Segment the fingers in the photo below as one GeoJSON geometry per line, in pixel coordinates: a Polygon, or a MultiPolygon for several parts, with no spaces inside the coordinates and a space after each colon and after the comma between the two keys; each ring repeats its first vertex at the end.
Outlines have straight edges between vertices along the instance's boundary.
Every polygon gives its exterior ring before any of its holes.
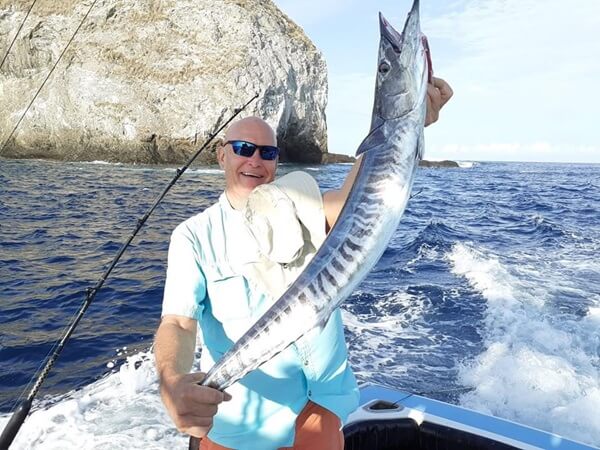
{"type": "Polygon", "coordinates": [[[222,392],[207,386],[201,386],[196,383],[198,377],[186,376],[181,381],[178,387],[174,390],[173,394],[174,400],[177,404],[177,409],[180,414],[212,415],[216,414],[218,405],[227,399],[231,399],[231,396],[222,392]]]}
{"type": "Polygon", "coordinates": [[[205,377],[205,373],[191,373],[193,374],[177,375],[161,378],[161,396],[169,414],[178,430],[197,437],[203,437],[212,427],[213,416],[217,413],[219,403],[232,399],[230,395],[207,386],[198,385],[205,377]]]}
{"type": "Polygon", "coordinates": [[[439,119],[439,113],[442,107],[449,101],[453,94],[452,89],[446,81],[440,78],[433,77],[432,83],[428,84],[427,91],[427,109],[425,121],[425,127],[435,122],[439,119]]]}
{"type": "Polygon", "coordinates": [[[196,416],[201,417],[212,417],[217,413],[218,409],[218,405],[214,404],[204,403],[188,403],[186,409],[181,411],[183,414],[196,416]]]}
{"type": "Polygon", "coordinates": [[[449,84],[444,80],[440,78],[433,77],[433,86],[438,89],[440,93],[441,103],[440,108],[444,106],[447,102],[453,95],[453,91],[449,84]]]}
{"type": "MultiPolygon", "coordinates": [[[[201,383],[203,381],[206,376],[206,374],[202,372],[197,372],[199,373],[193,373],[189,374],[190,379],[196,383],[197,384],[201,383]]],[[[214,403],[219,403],[222,401],[228,401],[232,398],[230,394],[224,391],[223,392],[209,388],[210,389],[216,392],[220,392],[222,395],[223,393],[222,397],[217,397],[218,401],[214,403]]]]}
{"type": "Polygon", "coordinates": [[[187,401],[190,407],[199,407],[202,405],[217,405],[225,401],[225,397],[224,393],[212,388],[204,386],[199,386],[194,384],[190,384],[183,394],[187,401]]]}
{"type": "Polygon", "coordinates": [[[206,374],[202,372],[197,372],[195,373],[191,373],[186,376],[187,377],[192,381],[199,384],[200,383],[203,381],[206,376],[206,374]]]}
{"type": "Polygon", "coordinates": [[[430,83],[427,88],[427,111],[425,123],[426,126],[437,121],[439,117],[439,112],[441,108],[441,104],[442,100],[440,91],[430,83]]]}

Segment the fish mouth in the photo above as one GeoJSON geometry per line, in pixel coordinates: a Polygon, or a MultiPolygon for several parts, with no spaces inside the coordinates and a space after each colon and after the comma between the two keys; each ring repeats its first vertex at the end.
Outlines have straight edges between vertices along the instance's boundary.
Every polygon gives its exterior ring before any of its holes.
{"type": "Polygon", "coordinates": [[[420,20],[419,11],[420,0],[414,0],[413,4],[404,24],[403,31],[400,33],[387,21],[381,12],[379,13],[380,29],[381,37],[388,41],[389,43],[397,53],[400,53],[406,36],[420,35],[419,24],[420,20]]]}
{"type": "Polygon", "coordinates": [[[380,30],[381,37],[387,40],[394,50],[399,53],[402,46],[403,40],[403,35],[394,28],[391,25],[385,18],[381,12],[379,12],[380,30]]]}

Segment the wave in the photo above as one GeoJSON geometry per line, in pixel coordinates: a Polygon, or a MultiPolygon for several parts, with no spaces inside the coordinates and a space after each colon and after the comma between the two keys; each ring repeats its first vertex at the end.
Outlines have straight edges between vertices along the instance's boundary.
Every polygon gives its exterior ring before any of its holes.
{"type": "Polygon", "coordinates": [[[443,222],[435,221],[431,221],[427,226],[420,230],[418,234],[406,248],[416,252],[425,245],[431,248],[447,249],[455,242],[469,239],[470,236],[454,227],[443,222]]]}
{"type": "Polygon", "coordinates": [[[481,331],[487,348],[472,361],[462,364],[459,370],[459,377],[464,384],[475,389],[461,397],[461,403],[465,406],[591,443],[600,443],[600,418],[596,410],[600,400],[599,355],[594,353],[598,334],[584,321],[556,316],[556,312],[550,308],[552,291],[560,281],[538,271],[543,269],[531,266],[521,257],[522,270],[516,265],[506,266],[499,257],[462,244],[456,244],[447,256],[454,273],[465,278],[471,286],[485,298],[487,310],[481,331]],[[544,284],[529,280],[531,274],[545,280],[544,284]],[[542,415],[538,411],[549,412],[542,415]]]}
{"type": "MultiPolygon", "coordinates": [[[[223,169],[217,168],[197,168],[191,169],[191,168],[186,170],[185,174],[222,174],[224,173],[223,169]]],[[[180,169],[177,168],[164,168],[161,170],[168,172],[174,173],[178,170],[180,169]]]]}
{"type": "MultiPolygon", "coordinates": [[[[64,395],[35,402],[33,411],[24,423],[11,448],[15,450],[27,450],[36,448],[70,450],[109,448],[117,450],[132,449],[145,449],[186,448],[187,442],[185,436],[176,432],[160,400],[158,392],[158,383],[151,351],[146,351],[128,357],[126,362],[103,378],[76,391],[72,391],[64,395]]],[[[1,415],[0,420],[0,430],[8,423],[9,415],[1,415]]]]}
{"type": "MultiPolygon", "coordinates": [[[[401,379],[405,379],[408,372],[417,373],[424,369],[419,355],[427,353],[430,358],[444,357],[439,344],[430,334],[431,330],[423,324],[422,318],[428,300],[423,296],[417,296],[402,292],[393,292],[386,295],[373,295],[369,293],[356,294],[344,304],[342,315],[346,330],[352,337],[347,339],[351,364],[359,381],[375,381],[388,385],[392,385],[401,379]]],[[[412,381],[419,382],[419,376],[412,381]]]]}
{"type": "Polygon", "coordinates": [[[529,215],[515,215],[502,217],[503,221],[498,223],[504,236],[524,247],[537,248],[541,246],[552,248],[557,248],[570,242],[573,238],[573,232],[569,231],[564,223],[559,224],[539,212],[529,215]]]}
{"type": "Polygon", "coordinates": [[[123,164],[119,162],[115,163],[101,160],[95,160],[93,161],[81,162],[77,164],[90,165],[103,165],[118,166],[122,166],[123,164]]]}

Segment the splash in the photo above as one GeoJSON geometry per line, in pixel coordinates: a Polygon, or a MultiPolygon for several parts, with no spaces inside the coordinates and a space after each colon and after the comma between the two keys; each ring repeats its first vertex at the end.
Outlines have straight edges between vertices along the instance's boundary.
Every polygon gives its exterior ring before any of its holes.
{"type": "MultiPolygon", "coordinates": [[[[42,400],[34,406],[35,410],[25,422],[11,448],[15,450],[43,449],[47,450],[120,449],[146,449],[185,448],[187,444],[186,437],[176,432],[161,403],[158,392],[158,383],[151,352],[142,352],[129,357],[119,370],[81,389],[57,398],[42,400]]],[[[4,414],[0,419],[0,430],[7,423],[9,416],[4,414]]]]}
{"type": "Polygon", "coordinates": [[[480,292],[487,302],[487,310],[482,329],[487,349],[472,361],[461,365],[459,375],[462,383],[475,389],[462,397],[461,402],[464,406],[519,422],[592,444],[600,444],[600,417],[597,413],[597,407],[600,403],[600,356],[597,352],[598,331],[590,322],[597,320],[597,311],[594,307],[584,319],[563,315],[553,307],[555,293],[561,282],[559,275],[553,277],[551,273],[539,273],[534,266],[529,265],[525,255],[521,255],[521,265],[511,265],[509,270],[499,257],[479,251],[464,244],[456,244],[448,255],[453,272],[467,279],[472,288],[480,292]]]}

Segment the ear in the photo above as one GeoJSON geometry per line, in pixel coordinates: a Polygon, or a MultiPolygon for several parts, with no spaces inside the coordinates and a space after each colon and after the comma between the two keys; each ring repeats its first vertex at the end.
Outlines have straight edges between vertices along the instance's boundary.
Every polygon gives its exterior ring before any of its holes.
{"type": "Polygon", "coordinates": [[[218,146],[217,149],[217,160],[219,165],[221,169],[224,169],[225,155],[225,149],[222,141],[218,146]]]}

